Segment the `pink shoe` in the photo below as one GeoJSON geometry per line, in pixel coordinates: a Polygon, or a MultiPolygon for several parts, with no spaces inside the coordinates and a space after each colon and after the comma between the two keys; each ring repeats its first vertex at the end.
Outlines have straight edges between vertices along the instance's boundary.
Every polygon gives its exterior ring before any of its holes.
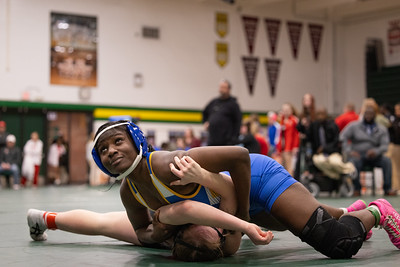
{"type": "Polygon", "coordinates": [[[399,250],[400,248],[400,216],[388,201],[384,199],[378,199],[370,203],[369,206],[373,205],[377,206],[381,214],[379,225],[386,230],[391,241],[399,250]]]}
{"type": "MultiPolygon", "coordinates": [[[[356,201],[348,207],[347,206],[347,211],[350,212],[362,210],[366,208],[367,206],[366,202],[360,199],[356,201]]],[[[371,229],[367,234],[365,240],[365,241],[369,240],[372,236],[373,233],[371,229]]]]}
{"type": "Polygon", "coordinates": [[[348,207],[347,206],[347,211],[350,212],[362,210],[366,208],[367,208],[367,206],[366,202],[360,199],[356,201],[348,207]]]}

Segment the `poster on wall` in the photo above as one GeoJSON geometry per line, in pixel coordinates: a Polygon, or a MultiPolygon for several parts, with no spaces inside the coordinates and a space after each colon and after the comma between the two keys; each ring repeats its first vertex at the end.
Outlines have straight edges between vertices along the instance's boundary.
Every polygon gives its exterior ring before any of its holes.
{"type": "Polygon", "coordinates": [[[220,67],[224,67],[227,64],[228,60],[228,44],[223,42],[217,42],[216,45],[216,60],[218,64],[220,67]]]}
{"type": "Polygon", "coordinates": [[[255,57],[242,57],[243,67],[244,65],[244,70],[248,87],[250,95],[253,95],[253,92],[256,75],[257,74],[258,62],[259,59],[255,57]]]}
{"type": "Polygon", "coordinates": [[[287,24],[290,42],[292,50],[293,56],[296,60],[297,59],[299,46],[300,42],[301,33],[303,24],[300,22],[298,22],[288,21],[287,24]]]}
{"type": "Polygon", "coordinates": [[[267,76],[270,87],[270,94],[273,98],[275,96],[277,80],[278,80],[279,73],[281,62],[279,59],[265,59],[265,65],[267,73],[267,76]]]}
{"type": "Polygon", "coordinates": [[[256,35],[257,28],[258,22],[258,18],[256,17],[243,16],[242,19],[245,33],[249,54],[253,54],[254,46],[256,35]]]}
{"type": "Polygon", "coordinates": [[[97,86],[97,18],[92,16],[81,16],[69,14],[51,12],[51,39],[50,52],[51,56],[50,69],[50,84],[69,85],[83,87],[93,87],[97,86]]]}
{"type": "Polygon", "coordinates": [[[218,12],[216,13],[215,22],[215,30],[219,37],[223,38],[227,35],[228,31],[228,16],[226,13],[218,12]]]}
{"type": "Polygon", "coordinates": [[[265,24],[268,38],[269,41],[271,54],[274,56],[276,52],[277,43],[280,29],[281,21],[277,19],[271,19],[267,18],[264,20],[265,24]]]}
{"type": "Polygon", "coordinates": [[[322,38],[323,26],[318,24],[309,24],[309,30],[314,58],[315,61],[318,61],[320,48],[321,38],[322,38]]]}

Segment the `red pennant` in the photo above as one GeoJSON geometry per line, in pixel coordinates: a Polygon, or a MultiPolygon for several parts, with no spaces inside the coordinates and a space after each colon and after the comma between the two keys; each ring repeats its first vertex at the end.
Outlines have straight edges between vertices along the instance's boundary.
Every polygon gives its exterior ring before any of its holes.
{"type": "Polygon", "coordinates": [[[273,98],[275,95],[276,89],[275,91],[278,78],[280,67],[281,61],[278,59],[265,59],[265,65],[267,72],[268,81],[270,86],[270,93],[273,98]]]}
{"type": "Polygon", "coordinates": [[[258,64],[258,58],[254,57],[242,57],[242,61],[244,66],[245,76],[246,74],[246,79],[250,95],[254,94],[253,93],[254,84],[257,72],[258,64]]]}
{"type": "Polygon", "coordinates": [[[297,22],[289,21],[287,23],[289,36],[291,44],[293,55],[295,59],[297,59],[298,49],[300,41],[301,33],[303,24],[301,22],[297,22]]]}
{"type": "Polygon", "coordinates": [[[246,39],[250,55],[251,54],[253,54],[254,42],[255,42],[257,27],[258,23],[258,19],[257,17],[253,17],[243,16],[242,19],[245,32],[246,36],[246,39]]]}
{"type": "Polygon", "coordinates": [[[309,24],[309,29],[312,47],[313,51],[314,58],[317,62],[318,61],[320,46],[322,35],[323,30],[323,26],[322,25],[314,24],[309,24]]]}
{"type": "Polygon", "coordinates": [[[264,20],[267,32],[269,42],[270,46],[271,54],[274,55],[275,55],[278,38],[280,29],[281,21],[276,19],[266,19],[264,20]]]}

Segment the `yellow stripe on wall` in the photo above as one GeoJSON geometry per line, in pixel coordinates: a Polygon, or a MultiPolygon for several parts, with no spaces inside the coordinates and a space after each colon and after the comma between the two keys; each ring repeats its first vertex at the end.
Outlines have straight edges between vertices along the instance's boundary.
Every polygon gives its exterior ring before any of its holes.
{"type": "MultiPolygon", "coordinates": [[[[165,110],[152,110],[130,109],[103,108],[96,108],[93,113],[94,119],[104,120],[108,120],[112,116],[129,116],[133,118],[137,118],[141,121],[161,122],[192,123],[202,123],[202,115],[201,111],[187,111],[165,110]]],[[[263,114],[259,114],[259,118],[261,125],[266,125],[268,122],[267,116],[263,114]]],[[[250,114],[244,114],[242,118],[247,118],[250,114]]]]}
{"type": "Polygon", "coordinates": [[[130,116],[133,118],[137,118],[141,121],[148,121],[171,122],[179,122],[202,123],[202,116],[201,112],[189,111],[179,111],[157,110],[146,110],[124,109],[112,109],[96,108],[93,113],[95,119],[107,119],[112,116],[130,116]]]}

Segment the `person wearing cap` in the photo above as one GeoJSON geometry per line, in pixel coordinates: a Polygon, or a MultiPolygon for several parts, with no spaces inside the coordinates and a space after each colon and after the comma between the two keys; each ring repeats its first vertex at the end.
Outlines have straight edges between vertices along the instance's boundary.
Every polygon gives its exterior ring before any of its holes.
{"type": "Polygon", "coordinates": [[[13,176],[14,182],[13,189],[18,190],[20,186],[19,187],[20,179],[20,172],[21,156],[21,152],[20,148],[16,146],[16,138],[13,134],[9,134],[6,139],[6,146],[0,149],[0,174],[5,175],[9,175],[13,176]]]}
{"type": "Polygon", "coordinates": [[[6,146],[6,138],[9,134],[6,130],[6,122],[4,121],[0,121],[0,149],[6,146]]]}

